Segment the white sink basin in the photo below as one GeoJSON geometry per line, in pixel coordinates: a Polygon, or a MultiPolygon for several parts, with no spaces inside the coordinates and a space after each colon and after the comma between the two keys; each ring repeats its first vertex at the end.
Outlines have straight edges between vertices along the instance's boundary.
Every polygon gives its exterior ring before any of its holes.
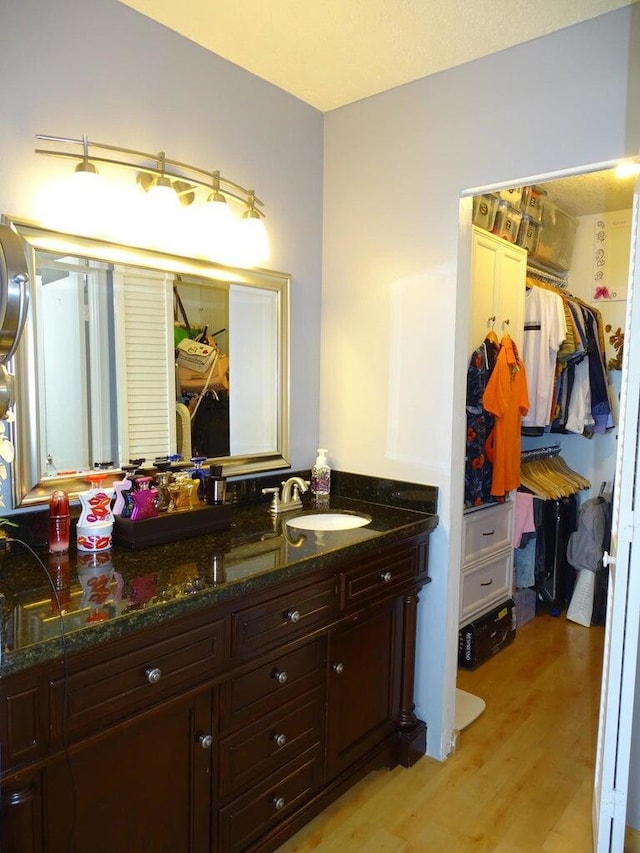
{"type": "Polygon", "coordinates": [[[286,520],[286,525],[300,529],[306,530],[337,531],[351,529],[364,526],[371,522],[370,516],[353,513],[331,512],[325,513],[310,513],[297,516],[286,520]]]}

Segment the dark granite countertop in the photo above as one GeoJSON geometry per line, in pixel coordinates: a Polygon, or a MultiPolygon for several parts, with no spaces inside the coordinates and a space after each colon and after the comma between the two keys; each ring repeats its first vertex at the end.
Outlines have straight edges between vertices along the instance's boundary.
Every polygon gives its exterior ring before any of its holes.
{"type": "MultiPolygon", "coordinates": [[[[363,492],[356,488],[357,499],[331,494],[329,509],[370,514],[371,522],[363,527],[340,531],[303,531],[283,524],[297,512],[271,517],[268,503],[234,506],[231,529],[133,552],[117,546],[97,555],[71,551],[62,558],[49,555],[46,548],[28,549],[16,542],[0,564],[0,602],[2,621],[0,628],[0,677],[58,658],[61,654],[88,648],[148,626],[226,601],[321,568],[337,556],[351,557],[369,552],[386,544],[435,529],[439,517],[431,512],[396,507],[361,499],[363,492]],[[41,559],[53,579],[51,584],[37,558],[41,559]]],[[[368,490],[365,497],[380,501],[381,493],[368,490]]]]}

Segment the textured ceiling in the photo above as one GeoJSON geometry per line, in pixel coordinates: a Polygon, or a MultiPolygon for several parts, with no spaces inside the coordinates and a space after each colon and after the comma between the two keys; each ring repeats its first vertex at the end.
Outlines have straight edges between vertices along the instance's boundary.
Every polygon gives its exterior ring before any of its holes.
{"type": "Polygon", "coordinates": [[[325,112],[419,78],[484,56],[628,5],[639,0],[121,0],[119,1],[325,112]]]}
{"type": "MultiPolygon", "coordinates": [[[[640,0],[118,0],[120,2],[325,112],[420,78],[524,42],[629,5],[640,0]]],[[[607,172],[556,181],[547,187],[551,198],[574,216],[627,208],[631,205],[633,181],[620,182],[607,172]]]]}
{"type": "Polygon", "coordinates": [[[621,179],[615,175],[614,169],[575,176],[541,184],[548,191],[548,197],[556,204],[571,215],[578,216],[630,209],[632,204],[635,179],[631,177],[621,179]]]}

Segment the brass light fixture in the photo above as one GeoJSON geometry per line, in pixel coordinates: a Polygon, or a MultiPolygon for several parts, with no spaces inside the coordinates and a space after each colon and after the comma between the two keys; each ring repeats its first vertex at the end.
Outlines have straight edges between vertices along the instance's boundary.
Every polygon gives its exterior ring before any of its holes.
{"type": "MultiPolygon", "coordinates": [[[[211,248],[205,245],[209,228],[214,253],[233,244],[239,247],[248,265],[256,265],[265,261],[269,253],[268,240],[264,226],[264,204],[254,191],[224,177],[218,171],[206,170],[167,157],[165,151],[155,154],[92,141],[85,135],[79,139],[38,134],[36,138],[54,147],[36,148],[34,153],[79,161],[75,168],[75,174],[88,177],[93,181],[103,178],[97,169],[103,165],[110,169],[123,169],[134,173],[138,185],[153,202],[148,208],[159,221],[171,216],[173,211],[183,207],[198,208],[199,222],[192,215],[189,228],[198,234],[203,255],[211,254],[211,248]],[[240,217],[235,220],[230,209],[239,206],[240,217]],[[230,238],[232,228],[234,236],[230,238]]],[[[112,212],[116,218],[120,212],[116,209],[112,212]]]]}

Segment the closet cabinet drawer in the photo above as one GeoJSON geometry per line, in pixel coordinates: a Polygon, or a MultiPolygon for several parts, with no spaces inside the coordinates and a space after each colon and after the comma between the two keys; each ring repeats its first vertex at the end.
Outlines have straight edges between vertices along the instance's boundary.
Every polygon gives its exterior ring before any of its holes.
{"type": "Polygon", "coordinates": [[[508,501],[502,504],[498,504],[466,513],[463,519],[463,567],[468,566],[508,547],[512,548],[512,537],[514,514],[514,501],[508,501]]]}
{"type": "Polygon", "coordinates": [[[461,579],[462,587],[460,599],[460,623],[465,623],[475,616],[479,615],[497,601],[511,595],[513,566],[512,557],[512,549],[481,562],[476,566],[462,573],[461,579]]]}

